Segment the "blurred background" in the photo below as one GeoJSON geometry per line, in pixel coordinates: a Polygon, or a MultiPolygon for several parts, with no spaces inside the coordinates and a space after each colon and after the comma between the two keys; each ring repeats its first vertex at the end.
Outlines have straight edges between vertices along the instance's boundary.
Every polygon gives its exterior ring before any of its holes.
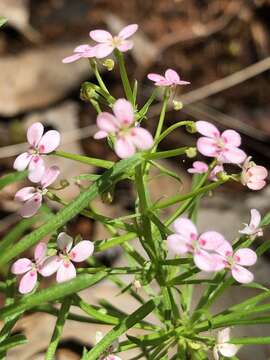
{"type": "MultiPolygon", "coordinates": [[[[80,86],[83,81],[94,81],[86,59],[67,65],[62,64],[61,60],[72,53],[74,46],[90,42],[89,31],[98,28],[105,28],[116,34],[125,24],[139,23],[139,30],[134,37],[135,47],[128,55],[128,73],[140,83],[138,102],[143,104],[151,92],[152,85],[145,76],[150,72],[162,72],[169,67],[175,69],[183,79],[191,82],[190,86],[182,87],[176,95],[184,106],[182,110],[169,112],[167,116],[167,126],[182,119],[204,120],[214,122],[220,129],[233,128],[242,134],[243,148],[256,162],[269,168],[270,156],[270,73],[270,0],[264,0],[30,0],[0,0],[0,14],[9,20],[0,33],[0,176],[11,171],[14,159],[25,147],[25,130],[32,122],[41,121],[47,129],[58,129],[62,135],[62,150],[116,161],[115,155],[103,141],[96,141],[91,137],[95,131],[96,114],[89,104],[80,100],[80,86]]],[[[199,225],[202,230],[212,227],[223,232],[231,240],[236,237],[241,223],[249,221],[249,209],[253,207],[264,213],[270,209],[270,186],[259,192],[251,192],[237,184],[230,184],[202,202],[199,225]]],[[[34,314],[26,317],[19,325],[30,339],[30,344],[12,351],[7,359],[42,359],[54,324],[54,318],[44,314],[34,314]]],[[[79,359],[82,346],[93,344],[96,327],[67,322],[62,348],[58,354],[58,359],[79,359]]],[[[181,175],[182,183],[161,177],[152,181],[151,188],[153,199],[158,199],[189,188],[191,181],[185,170],[191,164],[178,158],[164,164],[181,175]]],[[[15,193],[24,183],[9,185],[0,194],[0,236],[4,236],[20,219],[16,212],[18,208],[13,199],[15,193]]],[[[96,200],[96,207],[114,218],[132,211],[134,193],[129,183],[123,182],[117,186],[111,206],[96,200]]],[[[69,224],[68,231],[73,234],[81,233],[84,238],[101,239],[107,236],[105,230],[97,223],[78,217],[69,224]]],[[[49,161],[61,167],[61,179],[67,179],[85,172],[98,173],[99,169],[50,157],[49,161]]],[[[195,144],[196,137],[180,130],[175,132],[160,145],[163,150],[179,146],[195,144]]],[[[109,88],[116,98],[123,95],[117,70],[109,72],[101,65],[100,69],[109,88]]],[[[240,354],[240,359],[265,360],[270,358],[270,349],[266,347],[244,348],[240,354]]],[[[94,295],[92,291],[85,292],[88,302],[94,301],[102,297],[111,297],[119,291],[106,282],[98,286],[94,295]]],[[[267,253],[257,266],[256,279],[269,287],[269,261],[267,253]]],[[[241,298],[255,294],[257,290],[245,289],[225,296],[219,309],[230,303],[238,302],[241,298]]],[[[101,260],[105,264],[120,264],[124,261],[121,256],[121,248],[102,254],[101,260]]],[[[269,332],[269,328],[261,326],[241,330],[239,335],[257,336],[269,332]]],[[[151,116],[147,122],[148,129],[154,129],[159,109],[158,102],[151,111],[151,116]]],[[[61,192],[68,201],[78,194],[79,188],[74,184],[61,192]]],[[[129,312],[132,307],[125,296],[114,298],[114,303],[129,312]]],[[[50,204],[54,209],[58,209],[56,204],[50,204]]]]}

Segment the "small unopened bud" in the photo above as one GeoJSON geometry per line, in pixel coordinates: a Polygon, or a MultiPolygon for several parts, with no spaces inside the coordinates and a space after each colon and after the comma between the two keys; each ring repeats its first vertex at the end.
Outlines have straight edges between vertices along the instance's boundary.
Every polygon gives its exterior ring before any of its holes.
{"type": "Polygon", "coordinates": [[[115,63],[113,59],[106,59],[102,64],[103,66],[107,68],[108,71],[112,71],[114,68],[115,63]]]}
{"type": "Polygon", "coordinates": [[[227,181],[231,178],[230,177],[226,172],[222,171],[220,173],[219,171],[216,175],[216,176],[218,180],[227,181]]]}
{"type": "Polygon", "coordinates": [[[181,101],[173,100],[173,109],[176,111],[181,110],[183,107],[183,103],[181,101]]]}
{"type": "Polygon", "coordinates": [[[197,156],[197,151],[196,147],[192,147],[188,148],[185,152],[188,158],[193,158],[197,156]]]}
{"type": "Polygon", "coordinates": [[[107,204],[111,204],[113,200],[113,193],[110,191],[103,193],[101,196],[103,202],[107,204]]]}
{"type": "Polygon", "coordinates": [[[84,82],[81,87],[80,92],[80,96],[81,100],[85,101],[89,101],[92,99],[93,99],[97,98],[96,87],[96,85],[89,82],[84,82]]]}
{"type": "Polygon", "coordinates": [[[192,134],[197,132],[196,123],[191,121],[186,125],[186,128],[187,132],[191,133],[192,134]]]}

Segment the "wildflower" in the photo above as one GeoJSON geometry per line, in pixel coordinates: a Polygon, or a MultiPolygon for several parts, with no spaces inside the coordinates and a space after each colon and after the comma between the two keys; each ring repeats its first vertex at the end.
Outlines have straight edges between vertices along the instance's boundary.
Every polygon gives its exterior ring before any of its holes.
{"type": "Polygon", "coordinates": [[[195,161],[194,163],[193,161],[192,168],[189,168],[187,171],[192,174],[202,174],[207,172],[208,170],[208,165],[206,163],[199,161],[195,161]]]}
{"type": "Polygon", "coordinates": [[[39,182],[45,170],[45,166],[42,157],[45,154],[51,153],[53,151],[57,148],[60,142],[60,135],[58,131],[53,130],[49,130],[44,135],[44,129],[43,125],[39,122],[33,124],[28,128],[27,133],[27,139],[30,146],[29,150],[21,154],[16,158],[13,166],[16,170],[20,171],[24,170],[29,166],[29,179],[33,182],[39,182]]]}
{"type": "Polygon", "coordinates": [[[63,63],[70,63],[78,60],[82,58],[91,58],[95,56],[95,47],[85,44],[84,44],[76,47],[73,51],[73,55],[67,57],[62,60],[63,63]]]}
{"type": "Polygon", "coordinates": [[[248,248],[243,248],[239,249],[234,253],[231,245],[227,240],[215,251],[219,254],[219,258],[216,270],[220,270],[224,268],[230,269],[233,277],[237,282],[245,284],[252,282],[254,278],[253,274],[244,267],[247,266],[251,266],[255,264],[257,260],[257,256],[255,252],[248,248]]]}
{"type": "Polygon", "coordinates": [[[241,144],[241,137],[236,131],[232,130],[226,130],[220,134],[219,130],[212,124],[208,122],[203,121],[196,122],[197,131],[204,136],[199,138],[197,142],[197,147],[199,152],[206,156],[218,158],[217,159],[219,163],[229,163],[240,164],[245,160],[246,156],[245,152],[238,148],[241,144]]]}
{"type": "Polygon", "coordinates": [[[239,231],[239,233],[248,235],[250,236],[254,239],[258,236],[263,236],[263,232],[262,228],[259,227],[261,220],[261,216],[258,210],[254,209],[251,209],[251,217],[250,222],[249,224],[245,224],[245,228],[239,231]]]}
{"type": "Polygon", "coordinates": [[[174,87],[178,85],[186,85],[190,84],[190,82],[182,80],[180,78],[176,71],[175,71],[171,69],[167,69],[165,72],[165,76],[160,75],[155,73],[150,73],[147,75],[148,79],[154,82],[156,86],[174,87]]]}
{"type": "Polygon", "coordinates": [[[223,356],[227,358],[234,357],[239,349],[239,346],[232,344],[229,343],[230,339],[230,328],[226,328],[218,332],[217,338],[217,342],[213,350],[214,358],[215,360],[219,360],[219,353],[223,356]]]}
{"type": "Polygon", "coordinates": [[[19,211],[22,217],[27,218],[33,216],[37,212],[41,205],[43,196],[47,193],[48,189],[47,188],[56,180],[59,175],[60,171],[57,166],[53,166],[46,169],[40,181],[40,186],[34,187],[25,187],[19,190],[15,195],[15,200],[23,203],[23,205],[19,211]]]}
{"type": "Polygon", "coordinates": [[[45,259],[47,249],[47,245],[41,241],[36,247],[34,253],[34,262],[27,258],[20,258],[13,264],[11,268],[11,272],[16,275],[23,275],[19,283],[19,292],[22,294],[30,293],[34,288],[37,282],[37,277],[43,262],[45,259]]]}
{"type": "Polygon", "coordinates": [[[99,44],[95,46],[95,56],[98,58],[103,58],[107,56],[112,53],[115,48],[122,52],[125,52],[129,50],[133,47],[133,42],[129,40],[125,40],[130,37],[136,32],[138,28],[138,24],[132,24],[125,27],[121,30],[117,36],[112,36],[112,34],[107,31],[103,30],[94,30],[89,33],[90,37],[99,44]]]}
{"type": "Polygon", "coordinates": [[[60,283],[71,279],[76,277],[76,269],[72,262],[82,262],[92,255],[94,251],[94,246],[92,242],[88,240],[83,240],[79,242],[72,248],[73,240],[70,236],[63,232],[58,235],[57,242],[58,247],[59,251],[59,254],[50,257],[46,259],[42,265],[41,274],[44,276],[49,276],[56,272],[57,272],[56,281],[60,283]]]}
{"type": "Polygon", "coordinates": [[[214,251],[225,242],[224,238],[220,233],[213,231],[208,231],[198,235],[196,227],[192,222],[192,221],[186,218],[179,218],[173,222],[173,226],[174,234],[168,236],[167,240],[168,242],[168,248],[177,255],[182,255],[188,253],[192,253],[196,266],[201,270],[210,272],[215,271],[216,267],[217,257],[214,251]]]}
{"type": "Polygon", "coordinates": [[[246,186],[252,190],[259,190],[263,188],[266,184],[265,178],[266,179],[268,175],[267,169],[265,167],[257,165],[252,161],[251,162],[251,157],[248,157],[244,163],[242,167],[241,180],[242,184],[246,186]]]}
{"type": "Polygon", "coordinates": [[[94,139],[99,139],[104,138],[110,135],[115,135],[116,139],[114,147],[116,154],[121,158],[127,158],[135,154],[136,150],[146,150],[151,148],[153,144],[153,137],[147,130],[140,127],[135,126],[135,122],[133,109],[131,103],[124,99],[118,99],[113,106],[114,115],[107,112],[100,113],[97,118],[97,125],[100,130],[94,135],[94,139]]]}

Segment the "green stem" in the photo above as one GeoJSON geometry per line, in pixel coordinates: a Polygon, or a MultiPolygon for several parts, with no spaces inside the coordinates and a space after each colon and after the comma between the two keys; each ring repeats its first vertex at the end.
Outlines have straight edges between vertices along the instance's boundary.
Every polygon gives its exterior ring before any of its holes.
{"type": "Polygon", "coordinates": [[[185,154],[186,152],[189,148],[187,147],[182,147],[180,148],[174,149],[172,150],[164,151],[153,153],[146,153],[145,158],[147,160],[153,160],[167,158],[172,157],[176,157],[176,156],[185,154]]]}
{"type": "Polygon", "coordinates": [[[155,138],[155,145],[157,145],[166,137],[173,131],[178,128],[184,126],[191,125],[195,122],[191,121],[182,121],[177,123],[176,123],[171,126],[164,131],[159,137],[155,138]]]}
{"type": "Polygon", "coordinates": [[[109,95],[111,95],[110,94],[104,82],[103,81],[98,69],[97,63],[95,59],[89,59],[89,61],[91,68],[95,75],[99,85],[102,90],[109,95]]]}
{"type": "MultiPolygon", "coordinates": [[[[154,136],[155,141],[158,139],[161,133],[163,126],[165,118],[166,111],[168,103],[169,97],[169,92],[168,88],[165,88],[163,99],[162,108],[160,114],[158,125],[156,130],[155,137],[154,136]]],[[[153,146],[152,152],[156,152],[155,151],[157,147],[157,145],[155,142],[154,148],[153,146]]]]}
{"type": "Polygon", "coordinates": [[[124,57],[122,53],[118,50],[116,49],[114,52],[117,60],[118,62],[120,74],[122,82],[124,89],[125,94],[127,98],[133,105],[134,107],[133,94],[128,77],[125,65],[124,57]]]}
{"type": "Polygon", "coordinates": [[[73,298],[69,297],[65,299],[64,299],[58,315],[54,330],[50,343],[47,350],[45,360],[54,360],[55,358],[55,354],[61,337],[65,322],[68,316],[70,307],[71,305],[72,299],[73,298]]]}
{"type": "Polygon", "coordinates": [[[80,162],[86,164],[103,168],[107,169],[111,168],[114,164],[114,162],[103,160],[98,159],[81,155],[74,154],[62,151],[54,151],[54,152],[50,154],[54,155],[72,160],[80,162]]]}

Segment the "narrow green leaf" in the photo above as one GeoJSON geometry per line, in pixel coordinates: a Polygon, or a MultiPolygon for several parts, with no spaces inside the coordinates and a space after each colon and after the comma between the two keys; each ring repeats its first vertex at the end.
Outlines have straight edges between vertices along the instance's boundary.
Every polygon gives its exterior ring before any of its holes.
{"type": "Polygon", "coordinates": [[[1,353],[6,351],[17,346],[22,345],[26,343],[27,343],[27,339],[24,335],[20,334],[19,334],[12,336],[7,339],[8,340],[3,341],[0,345],[0,351],[1,353]]]}
{"type": "Polygon", "coordinates": [[[60,151],[55,151],[51,154],[54,155],[72,160],[86,164],[90,165],[107,169],[111,168],[114,164],[115,163],[110,161],[98,159],[76,154],[60,151]]]}
{"type": "Polygon", "coordinates": [[[261,345],[270,344],[270,336],[266,337],[252,337],[234,338],[230,339],[230,343],[234,344],[253,345],[261,345]]]}
{"type": "MultiPolygon", "coordinates": [[[[18,181],[22,180],[26,178],[28,173],[27,171],[23,171],[19,172],[15,171],[17,172],[14,172],[4,175],[0,177],[0,190],[1,190],[8,185],[17,181],[18,181]]],[[[1,25],[1,17],[0,19],[0,27],[1,25]]]]}

